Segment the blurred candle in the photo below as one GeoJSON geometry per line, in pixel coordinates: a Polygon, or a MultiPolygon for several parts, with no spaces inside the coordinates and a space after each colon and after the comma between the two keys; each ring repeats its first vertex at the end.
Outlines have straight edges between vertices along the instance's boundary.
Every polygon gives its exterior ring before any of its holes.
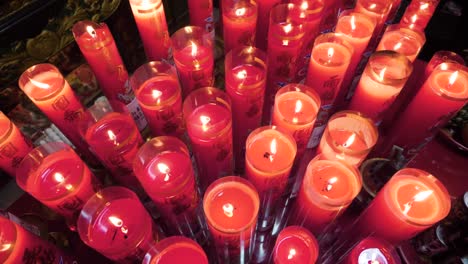
{"type": "Polygon", "coordinates": [[[404,55],[412,62],[415,60],[424,44],[426,40],[425,36],[423,32],[414,31],[410,29],[402,27],[398,25],[391,25],[386,28],[385,33],[384,33],[376,50],[392,50],[404,55]]]}
{"type": "Polygon", "coordinates": [[[434,69],[442,63],[447,62],[453,63],[457,63],[461,65],[465,65],[465,62],[463,58],[458,54],[454,52],[442,50],[441,50],[434,53],[430,60],[427,64],[425,68],[424,75],[424,81],[425,79],[426,81],[429,76],[434,70],[434,69]]]}
{"type": "Polygon", "coordinates": [[[7,173],[12,177],[16,177],[16,171],[23,157],[27,155],[33,148],[32,144],[29,139],[24,136],[19,129],[4,113],[0,111],[0,168],[7,173]]]}
{"type": "Polygon", "coordinates": [[[242,173],[244,169],[245,155],[245,142],[249,133],[253,130],[260,126],[265,92],[267,62],[266,53],[259,49],[249,46],[234,48],[225,56],[225,83],[226,91],[230,97],[232,102],[233,134],[233,147],[236,171],[242,173]]]}
{"type": "Polygon", "coordinates": [[[190,26],[179,29],[171,36],[173,48],[173,54],[175,63],[178,73],[179,79],[181,83],[184,98],[193,90],[203,87],[211,86],[213,83],[213,72],[214,66],[213,43],[210,38],[206,38],[204,30],[199,27],[190,26]]]}
{"type": "Polygon", "coordinates": [[[143,264],[156,264],[185,263],[208,264],[208,259],[206,254],[200,246],[200,245],[188,238],[181,236],[171,236],[173,237],[166,238],[155,244],[146,254],[142,263],[143,264]]]}
{"type": "Polygon", "coordinates": [[[281,0],[257,0],[258,9],[258,13],[256,29],[255,46],[263,51],[267,51],[268,42],[267,40],[268,36],[270,16],[270,12],[273,7],[281,2],[281,0]]]}
{"type": "Polygon", "coordinates": [[[413,67],[410,61],[403,55],[394,51],[378,51],[372,54],[360,79],[353,97],[348,108],[352,110],[358,111],[373,119],[375,123],[380,123],[383,113],[388,109],[400,92],[412,72],[413,67]]]}
{"type": "Polygon", "coordinates": [[[223,31],[224,35],[224,50],[226,55],[231,49],[240,46],[253,46],[255,41],[255,34],[258,11],[257,3],[253,0],[222,0],[223,31]]]}
{"type": "Polygon", "coordinates": [[[190,25],[200,27],[205,30],[206,33],[214,32],[213,4],[213,0],[188,0],[189,15],[190,21],[190,25]]]}
{"type": "Polygon", "coordinates": [[[333,115],[330,119],[327,125],[319,146],[318,153],[321,153],[325,159],[332,160],[341,160],[351,165],[358,166],[363,162],[373,147],[377,143],[378,137],[378,131],[372,120],[366,117],[362,113],[351,111],[342,111],[333,115]]]}
{"type": "Polygon", "coordinates": [[[413,0],[406,9],[400,21],[400,25],[403,27],[406,27],[423,32],[433,15],[440,1],[438,0],[413,0]]]}
{"type": "Polygon", "coordinates": [[[183,140],[185,131],[184,127],[182,113],[182,92],[180,87],[176,70],[173,66],[165,62],[153,61],[142,65],[136,69],[130,79],[130,85],[135,92],[136,97],[147,120],[152,133],[155,136],[165,135],[176,136],[183,140]]]}
{"type": "Polygon", "coordinates": [[[229,96],[219,89],[212,87],[205,87],[193,91],[185,100],[183,106],[183,113],[187,127],[188,135],[192,144],[193,151],[197,165],[201,191],[205,190],[209,184],[218,178],[224,176],[231,174],[233,170],[232,122],[231,105],[229,96]]]}
{"type": "Polygon", "coordinates": [[[114,186],[105,188],[100,191],[90,198],[85,204],[79,216],[77,223],[78,234],[83,242],[106,257],[114,261],[129,263],[135,263],[135,261],[142,261],[145,254],[162,236],[159,232],[150,216],[139,200],[135,193],[123,187],[114,186]]]}
{"type": "Polygon", "coordinates": [[[129,85],[128,81],[128,73],[117,48],[112,35],[108,27],[105,23],[98,24],[91,21],[79,21],[73,26],[72,31],[75,39],[82,53],[93,71],[104,94],[108,99],[111,105],[115,111],[122,111],[126,108],[132,115],[141,132],[146,127],[147,123],[143,115],[140,114],[141,110],[129,85]]]}
{"type": "Polygon", "coordinates": [[[168,29],[163,5],[162,0],[129,0],[133,14],[145,51],[148,61],[169,60],[170,56],[171,41],[169,37],[168,29]]]}
{"type": "Polygon", "coordinates": [[[346,209],[360,192],[362,185],[361,175],[357,169],[343,161],[337,160],[324,160],[325,156],[320,155],[309,162],[296,200],[291,215],[290,223],[297,225],[303,226],[317,235],[321,233],[326,226],[338,218],[346,209]]]}
{"type": "Polygon", "coordinates": [[[378,37],[384,28],[384,24],[387,18],[392,6],[392,0],[357,0],[354,10],[356,12],[361,13],[372,19],[375,23],[375,28],[373,34],[371,38],[370,43],[366,50],[369,51],[373,51],[378,40],[378,37]]]}
{"type": "Polygon", "coordinates": [[[409,168],[406,168],[399,171],[389,180],[362,214],[353,226],[353,231],[362,235],[367,235],[371,234],[376,237],[383,239],[394,245],[411,238],[446,217],[450,210],[450,196],[446,189],[439,180],[429,173],[421,170],[409,168]]]}
{"type": "Polygon", "coordinates": [[[275,264],[314,264],[318,258],[319,252],[319,247],[315,238],[307,229],[297,226],[289,226],[280,231],[273,250],[273,260],[275,264]]]}
{"type": "Polygon", "coordinates": [[[280,89],[276,94],[272,119],[272,124],[282,130],[290,134],[294,139],[297,145],[297,149],[298,155],[302,154],[306,147],[310,137],[321,103],[320,97],[311,87],[300,84],[288,84],[280,89]]]}
{"type": "Polygon", "coordinates": [[[339,264],[377,264],[381,263],[392,264],[400,264],[400,260],[398,254],[393,246],[390,245],[385,241],[375,237],[367,237],[359,242],[356,246],[354,246],[351,250],[339,264]]]}
{"type": "Polygon", "coordinates": [[[234,263],[248,263],[250,258],[250,246],[251,240],[256,224],[260,203],[258,194],[254,186],[248,181],[242,178],[235,176],[228,176],[217,180],[210,185],[206,191],[203,200],[203,207],[208,226],[214,241],[218,260],[221,263],[227,262],[234,263]]]}

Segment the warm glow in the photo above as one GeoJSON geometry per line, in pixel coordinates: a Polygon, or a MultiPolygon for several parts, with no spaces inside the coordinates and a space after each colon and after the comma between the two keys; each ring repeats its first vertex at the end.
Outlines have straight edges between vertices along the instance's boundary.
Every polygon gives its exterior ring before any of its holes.
{"type": "Polygon", "coordinates": [[[343,147],[347,148],[351,146],[354,142],[356,138],[356,134],[354,132],[346,141],[343,145],[343,147]]]}
{"type": "Polygon", "coordinates": [[[44,89],[49,89],[50,87],[50,85],[49,84],[40,82],[33,79],[30,79],[30,81],[31,83],[39,88],[44,89]]]}
{"type": "Polygon", "coordinates": [[[230,218],[234,217],[233,216],[234,206],[231,204],[229,203],[227,203],[223,205],[223,211],[226,216],[230,218]]]}
{"type": "Polygon", "coordinates": [[[200,120],[202,124],[202,129],[203,131],[207,131],[208,129],[207,125],[210,121],[211,120],[210,117],[206,116],[202,116],[204,115],[200,116],[200,120]]]}
{"type": "Polygon", "coordinates": [[[289,260],[293,259],[293,258],[297,253],[297,251],[293,248],[289,250],[288,259],[289,260]]]}
{"type": "Polygon", "coordinates": [[[245,79],[247,76],[247,72],[246,70],[243,70],[239,71],[236,75],[238,79],[245,79]]]}
{"type": "Polygon", "coordinates": [[[456,71],[450,75],[449,80],[449,86],[452,86],[455,82],[458,76],[458,71],[456,71]]]}
{"type": "Polygon", "coordinates": [[[88,25],[87,27],[86,25],[86,30],[94,39],[96,36],[96,32],[92,26],[88,25]]]}
{"type": "Polygon", "coordinates": [[[238,10],[237,8],[235,12],[236,16],[244,16],[246,13],[246,8],[239,8],[238,10]]]}
{"type": "Polygon", "coordinates": [[[331,191],[333,187],[334,186],[332,185],[338,181],[338,178],[337,177],[334,177],[330,178],[327,182],[326,191],[331,191]]]}
{"type": "Polygon", "coordinates": [[[383,80],[385,76],[386,68],[387,67],[383,68],[379,74],[380,80],[380,81],[384,81],[383,80]]]}
{"type": "MultiPolygon", "coordinates": [[[[303,105],[302,101],[301,100],[297,100],[295,106],[295,112],[293,113],[297,114],[301,112],[303,105]]],[[[298,118],[296,117],[294,117],[292,121],[293,123],[297,123],[298,122],[298,118]]]]}
{"type": "Polygon", "coordinates": [[[290,33],[292,30],[292,24],[288,24],[284,26],[283,25],[283,29],[285,33],[290,33]]]}
{"type": "Polygon", "coordinates": [[[114,144],[117,145],[119,144],[115,141],[117,141],[117,137],[116,136],[112,130],[108,130],[107,132],[108,136],[111,141],[114,141],[114,144]]]}
{"type": "Polygon", "coordinates": [[[165,176],[164,181],[166,182],[168,181],[170,177],[169,174],[170,170],[168,166],[164,163],[158,163],[157,166],[158,170],[162,173],[166,175],[165,176]]]}
{"type": "Polygon", "coordinates": [[[71,184],[66,184],[65,187],[69,192],[73,187],[71,184]]]}
{"type": "Polygon", "coordinates": [[[414,14],[411,18],[412,23],[415,23],[417,20],[418,19],[418,15],[416,14],[414,14]]]}
{"type": "Polygon", "coordinates": [[[403,43],[399,42],[394,46],[393,50],[396,51],[401,48],[402,44],[403,43]]]}
{"type": "Polygon", "coordinates": [[[355,31],[356,29],[355,18],[354,14],[352,17],[351,15],[351,19],[350,22],[352,31],[355,31]]]}
{"type": "Polygon", "coordinates": [[[196,56],[198,52],[198,48],[196,44],[192,41],[191,42],[191,54],[194,58],[196,56]]]}
{"type": "Polygon", "coordinates": [[[274,158],[274,156],[277,152],[277,140],[275,139],[273,139],[270,144],[270,154],[272,155],[269,155],[270,162],[272,162],[274,158]]]}
{"type": "Polygon", "coordinates": [[[3,252],[9,250],[12,246],[12,244],[10,243],[4,243],[6,244],[2,244],[0,247],[0,252],[3,252]]]}
{"type": "Polygon", "coordinates": [[[122,227],[123,223],[123,221],[119,218],[114,216],[110,216],[109,218],[108,216],[109,221],[116,227],[122,227]]]}
{"type": "Polygon", "coordinates": [[[405,214],[405,215],[410,211],[412,207],[414,202],[420,202],[425,200],[432,195],[433,191],[434,190],[426,190],[428,191],[423,191],[416,194],[412,199],[412,200],[402,206],[404,206],[403,214],[405,214]]]}
{"type": "Polygon", "coordinates": [[[334,54],[334,48],[330,48],[332,47],[328,48],[328,53],[327,51],[328,57],[329,58],[331,58],[334,54]]]}
{"type": "Polygon", "coordinates": [[[424,10],[428,8],[429,8],[429,3],[426,3],[420,6],[420,10],[424,10]]]}
{"type": "Polygon", "coordinates": [[[374,9],[378,6],[374,3],[373,3],[368,7],[373,10],[374,9]]]}
{"type": "Polygon", "coordinates": [[[159,98],[162,94],[162,92],[158,90],[152,90],[152,95],[153,99],[159,99],[159,98]]]}
{"type": "Polygon", "coordinates": [[[307,1],[303,1],[300,7],[302,10],[306,10],[310,7],[309,6],[307,1]]]}
{"type": "Polygon", "coordinates": [[[65,178],[64,178],[63,174],[62,174],[58,172],[54,174],[54,178],[57,182],[61,183],[64,182],[65,178]]]}

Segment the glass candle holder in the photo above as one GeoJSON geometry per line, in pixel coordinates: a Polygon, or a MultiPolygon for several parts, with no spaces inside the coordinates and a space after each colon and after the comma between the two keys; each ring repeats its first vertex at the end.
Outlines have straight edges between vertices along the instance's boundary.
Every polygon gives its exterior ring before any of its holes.
{"type": "Polygon", "coordinates": [[[383,115],[394,101],[407,81],[413,70],[412,64],[407,57],[394,51],[378,51],[372,54],[360,79],[355,92],[348,109],[358,111],[372,119],[377,123],[380,123],[383,115]]]}
{"type": "Polygon", "coordinates": [[[401,26],[410,28],[417,31],[424,32],[426,27],[433,15],[440,1],[438,0],[416,0],[410,2],[403,15],[400,21],[401,26]]]}
{"type": "Polygon", "coordinates": [[[200,222],[201,215],[198,215],[198,207],[200,200],[197,189],[195,177],[191,161],[189,152],[185,144],[177,138],[168,136],[162,136],[151,139],[141,146],[137,154],[133,164],[133,170],[147,194],[148,194],[155,204],[159,212],[162,216],[171,234],[176,235],[184,235],[203,242],[203,235],[202,225],[200,222]]]}
{"type": "Polygon", "coordinates": [[[232,123],[231,104],[229,96],[219,89],[212,87],[206,87],[193,91],[185,100],[183,106],[183,111],[189,137],[192,144],[193,151],[197,164],[200,187],[203,193],[207,186],[220,177],[230,175],[233,171],[232,123]]]}
{"type": "Polygon", "coordinates": [[[321,233],[326,226],[338,218],[346,209],[360,192],[362,185],[361,175],[357,168],[339,160],[326,160],[320,155],[309,162],[303,178],[302,184],[299,190],[297,198],[293,206],[293,212],[291,215],[290,223],[297,225],[303,226],[317,235],[321,233]]]}
{"type": "Polygon", "coordinates": [[[264,126],[252,131],[246,141],[246,153],[245,157],[246,163],[246,167],[245,176],[256,188],[260,196],[262,206],[260,208],[258,228],[262,230],[271,227],[274,220],[275,208],[277,207],[281,197],[285,193],[292,166],[296,157],[297,147],[293,137],[274,126],[264,126]]]}
{"type": "Polygon", "coordinates": [[[227,94],[230,96],[232,104],[233,132],[233,145],[236,171],[242,173],[244,169],[245,153],[245,142],[249,133],[253,130],[260,126],[265,92],[267,64],[267,60],[266,53],[261,50],[251,46],[243,46],[232,50],[225,56],[225,85],[227,94]]]}
{"type": "Polygon", "coordinates": [[[170,52],[171,44],[162,0],[129,0],[135,21],[138,28],[139,34],[142,40],[147,59],[150,61],[165,60],[169,60],[171,56],[170,52]]]}
{"type": "Polygon", "coordinates": [[[225,55],[234,48],[240,46],[253,46],[255,42],[255,36],[258,11],[258,7],[256,1],[252,0],[222,0],[223,31],[224,47],[225,55]]]}
{"type": "Polygon", "coordinates": [[[208,260],[207,256],[199,244],[192,240],[188,238],[181,236],[173,236],[164,239],[154,245],[146,254],[142,264],[154,264],[177,263],[185,263],[208,264],[208,260]]]}
{"type": "Polygon", "coordinates": [[[288,226],[279,232],[273,251],[273,260],[275,264],[291,264],[295,263],[314,264],[318,258],[319,252],[319,248],[316,238],[306,229],[299,226],[288,226]]]}
{"type": "Polygon", "coordinates": [[[424,32],[415,31],[407,28],[404,28],[399,25],[389,25],[386,29],[377,47],[376,51],[383,50],[392,50],[404,55],[412,62],[416,59],[421,49],[426,41],[425,37],[424,32]]]}
{"type": "Polygon", "coordinates": [[[87,166],[74,151],[70,146],[62,142],[49,142],[35,148],[24,157],[17,170],[16,182],[24,190],[41,202],[59,214],[65,217],[70,228],[74,229],[76,224],[76,217],[86,201],[100,189],[99,181],[95,177],[87,166]]]}
{"type": "Polygon", "coordinates": [[[443,184],[434,176],[427,172],[421,170],[410,168],[406,168],[397,172],[385,185],[378,193],[374,199],[357,220],[353,226],[353,231],[363,236],[371,234],[376,237],[383,239],[394,245],[411,238],[446,217],[449,213],[451,204],[449,194],[443,184]]]}
{"type": "Polygon", "coordinates": [[[327,125],[319,146],[318,153],[321,153],[325,159],[332,160],[340,160],[354,166],[359,166],[365,159],[370,151],[377,142],[379,136],[377,128],[371,120],[359,112],[351,111],[342,111],[333,115],[330,119],[327,125]]]}
{"type": "Polygon", "coordinates": [[[305,151],[321,105],[321,101],[320,97],[315,90],[308,86],[300,84],[288,84],[280,89],[276,94],[272,119],[272,124],[282,130],[290,134],[296,142],[298,155],[301,155],[305,151]]]}
{"type": "Polygon", "coordinates": [[[340,264],[351,264],[374,263],[401,264],[398,254],[395,250],[394,246],[389,245],[387,242],[378,238],[370,236],[362,240],[355,246],[351,250],[344,258],[342,261],[338,262],[340,264]]]}
{"type": "Polygon", "coordinates": [[[457,63],[461,65],[465,65],[465,62],[463,58],[458,54],[454,52],[442,50],[441,50],[434,53],[430,60],[427,64],[425,68],[424,75],[424,80],[426,80],[435,68],[442,63],[447,62],[453,63],[457,63]]]}
{"type": "Polygon", "coordinates": [[[213,33],[213,41],[214,39],[214,28],[213,5],[213,0],[188,0],[188,7],[189,11],[190,25],[196,26],[204,29],[206,33],[213,33]]]}
{"type": "Polygon", "coordinates": [[[178,72],[179,79],[181,83],[184,98],[193,90],[203,87],[211,86],[213,82],[214,57],[213,52],[213,43],[211,38],[207,38],[203,29],[199,27],[190,26],[179,29],[171,37],[173,48],[174,61],[178,72]]]}
{"type": "Polygon", "coordinates": [[[372,38],[371,42],[376,39],[382,30],[384,26],[385,21],[386,21],[393,4],[392,1],[384,0],[357,0],[355,6],[354,11],[360,13],[364,14],[369,17],[373,19],[376,25],[372,38]]]}
{"type": "Polygon", "coordinates": [[[228,176],[217,180],[210,185],[206,191],[203,200],[203,207],[208,226],[214,241],[217,257],[220,263],[226,262],[233,263],[248,263],[250,258],[250,245],[254,230],[256,225],[260,202],[258,194],[254,186],[248,181],[242,178],[235,176],[228,176]]]}
{"type": "Polygon", "coordinates": [[[160,136],[164,135],[171,136],[175,136],[184,139],[184,134],[185,130],[182,115],[182,93],[178,78],[176,68],[166,62],[157,61],[153,61],[142,65],[136,69],[130,79],[130,85],[135,92],[136,97],[150,127],[152,134],[160,136]]]}
{"type": "Polygon", "coordinates": [[[269,26],[270,12],[273,7],[281,2],[281,0],[257,0],[258,12],[256,29],[255,46],[256,47],[264,51],[267,51],[268,36],[269,26]]]}
{"type": "Polygon", "coordinates": [[[77,224],[78,234],[83,242],[106,257],[112,260],[121,262],[142,261],[145,254],[155,242],[159,241],[162,235],[157,229],[152,219],[137,197],[135,193],[126,188],[114,186],[105,188],[101,190],[89,199],[85,204],[78,219],[77,224]]]}
{"type": "Polygon", "coordinates": [[[4,171],[12,177],[16,177],[16,171],[22,159],[32,150],[33,146],[29,139],[24,136],[19,129],[4,113],[0,111],[0,169],[4,171]]]}

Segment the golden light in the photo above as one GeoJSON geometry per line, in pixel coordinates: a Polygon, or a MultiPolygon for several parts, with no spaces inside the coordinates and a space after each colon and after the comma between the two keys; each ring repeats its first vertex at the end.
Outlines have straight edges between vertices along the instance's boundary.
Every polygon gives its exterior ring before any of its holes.
{"type": "Polygon", "coordinates": [[[202,115],[201,117],[200,115],[200,121],[202,124],[202,129],[203,131],[207,131],[208,129],[207,124],[211,121],[210,117],[202,115]]]}
{"type": "Polygon", "coordinates": [[[122,227],[123,223],[123,221],[119,218],[115,216],[109,216],[108,219],[115,227],[122,227]]]}
{"type": "Polygon", "coordinates": [[[347,148],[347,147],[351,146],[354,142],[356,138],[356,134],[354,132],[346,141],[343,145],[343,147],[347,148]]]}
{"type": "Polygon", "coordinates": [[[449,80],[449,86],[452,86],[454,84],[458,77],[458,71],[456,71],[450,75],[449,80]]]}
{"type": "Polygon", "coordinates": [[[42,89],[49,89],[51,86],[49,84],[40,82],[33,79],[30,79],[30,82],[35,86],[42,89]]]}
{"type": "Polygon", "coordinates": [[[234,217],[233,216],[234,206],[231,204],[229,203],[227,203],[223,205],[223,211],[226,216],[230,218],[234,217]]]}
{"type": "Polygon", "coordinates": [[[236,16],[244,16],[246,13],[246,8],[237,8],[235,12],[236,16]]]}
{"type": "Polygon", "coordinates": [[[404,207],[403,214],[405,214],[406,215],[411,209],[415,201],[416,202],[420,202],[425,200],[432,195],[433,191],[434,190],[425,190],[427,191],[422,191],[416,194],[412,199],[412,200],[403,205],[404,207]]]}
{"type": "Polygon", "coordinates": [[[271,141],[270,146],[270,153],[273,155],[269,155],[269,159],[271,163],[272,162],[274,158],[274,156],[277,152],[277,141],[275,138],[271,141]]]}
{"type": "Polygon", "coordinates": [[[242,70],[240,71],[236,74],[236,77],[239,79],[245,79],[247,76],[247,72],[246,70],[242,70]]]}
{"type": "Polygon", "coordinates": [[[285,33],[290,33],[292,30],[292,24],[288,24],[284,26],[283,25],[283,29],[285,33]]]}
{"type": "Polygon", "coordinates": [[[64,176],[62,176],[64,175],[58,172],[57,172],[55,173],[54,174],[54,179],[59,183],[63,183],[65,180],[64,176]]]}
{"type": "Polygon", "coordinates": [[[355,31],[356,29],[355,18],[354,14],[352,17],[351,15],[351,19],[350,22],[352,31],[355,31]]]}
{"type": "Polygon", "coordinates": [[[402,44],[403,43],[399,42],[394,46],[393,50],[396,51],[401,48],[402,44]]]}
{"type": "Polygon", "coordinates": [[[297,251],[293,248],[289,250],[288,257],[287,256],[288,260],[294,259],[293,258],[297,253],[297,251]]]}
{"type": "Polygon", "coordinates": [[[330,47],[329,49],[328,47],[328,51],[327,54],[330,59],[334,54],[334,48],[330,47]]]}
{"type": "Polygon", "coordinates": [[[73,190],[73,186],[71,184],[67,184],[66,183],[65,187],[69,192],[72,188],[73,190]]]}
{"type": "Polygon", "coordinates": [[[88,25],[87,27],[86,25],[86,30],[89,34],[90,35],[94,38],[96,38],[97,35],[96,32],[92,26],[88,25]]]}
{"type": "Polygon", "coordinates": [[[158,90],[152,90],[152,95],[153,99],[160,99],[160,98],[162,94],[162,92],[158,90]]]}
{"type": "Polygon", "coordinates": [[[10,243],[4,243],[6,244],[2,244],[0,247],[0,252],[3,252],[9,250],[12,246],[12,244],[10,243]]]}
{"type": "MultiPolygon", "coordinates": [[[[294,114],[300,113],[302,109],[303,105],[302,101],[301,100],[297,100],[295,106],[294,114]]],[[[297,123],[298,122],[298,118],[296,117],[295,116],[292,120],[293,123],[297,123]]]]}

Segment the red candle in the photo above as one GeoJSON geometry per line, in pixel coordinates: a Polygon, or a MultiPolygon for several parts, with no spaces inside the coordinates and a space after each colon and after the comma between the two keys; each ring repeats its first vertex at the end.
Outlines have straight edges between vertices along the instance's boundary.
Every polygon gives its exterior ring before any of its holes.
{"type": "Polygon", "coordinates": [[[140,36],[142,40],[146,55],[149,61],[168,60],[171,56],[170,52],[171,42],[169,36],[167,24],[162,0],[129,0],[133,14],[140,36]]]}
{"type": "Polygon", "coordinates": [[[28,231],[18,224],[7,218],[0,216],[0,243],[1,247],[0,254],[0,262],[5,264],[20,263],[39,263],[62,264],[67,264],[78,263],[75,259],[67,255],[61,250],[51,243],[43,239],[28,231]]]}
{"type": "Polygon", "coordinates": [[[89,151],[87,144],[83,141],[79,132],[76,128],[80,123],[89,119],[89,115],[85,111],[85,109],[67,82],[56,67],[51,64],[37,64],[27,69],[19,78],[19,85],[22,90],[31,100],[65,135],[77,148],[80,153],[92,160],[93,156],[89,151]]]}
{"type": "Polygon", "coordinates": [[[140,114],[141,110],[129,85],[128,80],[128,74],[124,64],[119,53],[112,35],[108,27],[105,23],[98,24],[91,21],[79,21],[73,27],[72,31],[75,39],[82,53],[93,71],[104,94],[108,99],[111,105],[115,111],[121,111],[125,109],[133,114],[132,115],[141,132],[146,127],[147,123],[144,117],[140,114]]]}
{"type": "Polygon", "coordinates": [[[367,237],[359,242],[345,257],[342,261],[338,262],[341,264],[378,264],[382,263],[391,264],[399,264],[400,262],[399,257],[395,251],[394,247],[389,244],[383,240],[379,239],[375,237],[367,237]]]}
{"type": "Polygon", "coordinates": [[[194,91],[185,99],[183,107],[184,118],[186,122],[188,135],[192,144],[193,151],[197,165],[199,178],[202,191],[212,182],[218,178],[232,173],[233,169],[232,124],[232,120],[230,99],[228,95],[219,89],[212,87],[205,87],[194,91]]]}
{"type": "Polygon", "coordinates": [[[257,3],[253,0],[222,0],[222,6],[224,46],[225,55],[232,49],[239,46],[253,46],[255,41],[255,34],[258,11],[257,3]]]}
{"type": "Polygon", "coordinates": [[[233,130],[233,147],[236,171],[242,173],[244,169],[245,155],[245,142],[249,133],[253,130],[260,126],[261,122],[266,80],[267,59],[266,54],[262,50],[249,46],[251,47],[239,47],[232,50],[225,56],[225,83],[226,91],[231,98],[232,106],[233,130]]]}
{"type": "Polygon", "coordinates": [[[319,246],[314,236],[305,228],[297,226],[289,226],[280,231],[273,250],[273,259],[275,264],[314,264],[318,258],[319,252],[319,246]]]}
{"type": "Polygon", "coordinates": [[[154,138],[142,145],[137,154],[133,166],[133,170],[145,191],[151,198],[164,219],[172,234],[178,234],[195,238],[196,233],[200,232],[201,228],[197,220],[197,209],[200,200],[196,188],[196,183],[189,152],[184,143],[175,137],[164,136],[154,138]]]}
{"type": "Polygon", "coordinates": [[[270,12],[272,8],[276,5],[281,3],[281,0],[257,0],[258,10],[258,15],[256,29],[255,46],[261,50],[266,51],[268,46],[268,36],[269,26],[270,12]]]}
{"type": "Polygon", "coordinates": [[[364,161],[370,151],[378,141],[378,131],[372,120],[371,120],[360,113],[352,111],[342,111],[333,115],[330,119],[327,125],[319,146],[318,153],[321,153],[325,159],[332,160],[341,160],[351,165],[358,166],[364,161]]]}
{"type": "Polygon", "coordinates": [[[416,31],[406,28],[404,28],[399,25],[392,25],[387,27],[376,50],[392,50],[404,55],[412,62],[414,62],[426,40],[425,36],[423,32],[416,31]]]}
{"type": "Polygon", "coordinates": [[[434,53],[430,60],[427,64],[425,68],[424,74],[424,78],[422,79],[426,80],[436,67],[445,62],[457,63],[461,65],[465,65],[465,61],[464,60],[461,56],[454,52],[442,50],[441,50],[434,53]]]}
{"type": "Polygon", "coordinates": [[[400,92],[412,72],[413,68],[411,62],[403,55],[393,51],[377,51],[371,56],[361,77],[353,97],[348,108],[352,110],[358,111],[373,119],[375,123],[380,123],[383,113],[388,109],[400,92]]]}
{"type": "Polygon", "coordinates": [[[142,261],[146,252],[151,248],[153,244],[159,240],[161,236],[152,219],[137,197],[135,193],[123,187],[114,186],[105,188],[101,190],[89,199],[85,204],[79,216],[77,224],[78,233],[83,242],[103,255],[112,260],[126,263],[131,262],[142,261]]]}
{"type": "Polygon", "coordinates": [[[440,1],[438,0],[413,0],[406,9],[400,21],[400,26],[406,27],[423,32],[433,15],[440,1]]]}
{"type": "Polygon", "coordinates": [[[130,79],[130,85],[134,91],[139,104],[145,116],[153,135],[164,135],[175,136],[183,139],[185,130],[182,115],[182,94],[177,75],[176,69],[171,65],[165,62],[153,61],[142,65],[134,72],[130,79]]]}
{"type": "Polygon", "coordinates": [[[32,149],[32,144],[29,139],[24,136],[19,129],[4,113],[0,111],[0,168],[7,173],[12,177],[16,177],[16,171],[23,157],[27,155],[32,149]]]}
{"type": "Polygon", "coordinates": [[[353,227],[353,230],[361,235],[372,234],[377,237],[386,240],[395,245],[405,240],[408,240],[447,216],[450,210],[450,196],[443,184],[431,174],[422,170],[406,168],[399,171],[390,179],[380,191],[368,207],[361,215],[353,227]]]}
{"type": "Polygon", "coordinates": [[[392,1],[388,0],[357,0],[354,10],[356,12],[364,14],[370,18],[375,22],[375,29],[372,37],[371,38],[370,44],[367,49],[369,51],[373,51],[375,47],[377,39],[384,27],[384,24],[387,18],[392,6],[392,1]]]}
{"type": "Polygon", "coordinates": [[[320,234],[326,226],[332,222],[342,214],[360,192],[362,186],[361,175],[357,169],[343,161],[335,160],[324,160],[325,156],[320,155],[309,162],[296,200],[293,206],[294,210],[292,214],[291,223],[303,226],[315,234],[320,234]]]}
{"type": "Polygon", "coordinates": [[[142,264],[166,264],[185,263],[208,264],[208,260],[207,256],[199,244],[198,244],[192,240],[182,236],[173,236],[162,240],[156,244],[146,254],[142,264]]]}
{"type": "Polygon", "coordinates": [[[289,84],[280,89],[276,94],[272,119],[272,125],[276,126],[280,129],[290,134],[296,142],[298,155],[302,154],[306,147],[310,137],[321,103],[319,95],[309,86],[298,84],[289,84]]]}
{"type": "Polygon", "coordinates": [[[214,38],[214,27],[213,8],[213,4],[212,0],[188,0],[188,4],[190,21],[190,25],[200,27],[205,30],[206,33],[213,33],[214,38]]]}
{"type": "Polygon", "coordinates": [[[173,34],[171,38],[172,40],[174,61],[178,72],[179,79],[181,83],[184,98],[193,90],[198,88],[211,86],[213,82],[214,56],[213,57],[212,39],[204,37],[205,33],[202,28],[189,26],[180,29],[173,34]]]}
{"type": "Polygon", "coordinates": [[[258,193],[253,185],[248,181],[242,178],[235,176],[228,176],[217,180],[210,185],[206,191],[203,200],[203,208],[207,223],[215,244],[219,262],[225,262],[248,263],[250,256],[250,241],[256,225],[258,212],[260,204],[258,193]]]}

